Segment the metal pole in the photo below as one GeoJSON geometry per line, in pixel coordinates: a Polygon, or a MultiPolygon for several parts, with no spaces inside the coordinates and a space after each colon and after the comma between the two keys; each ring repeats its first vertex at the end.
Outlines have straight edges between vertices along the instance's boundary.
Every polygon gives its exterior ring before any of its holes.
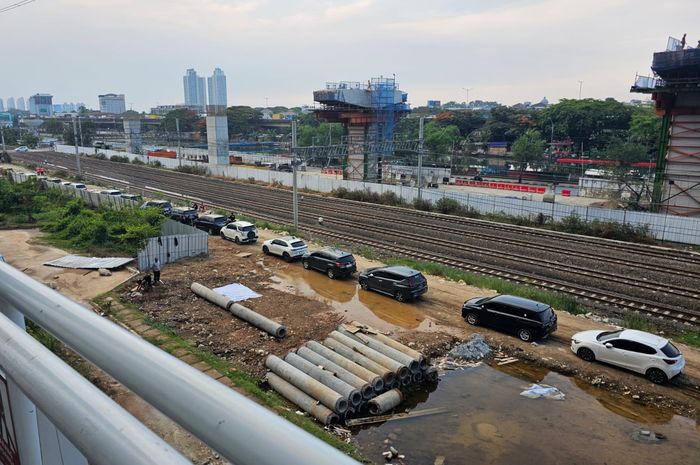
{"type": "MultiPolygon", "coordinates": [[[[192,465],[190,462],[126,411],[5,316],[0,313],[0,339],[2,346],[0,353],[0,364],[10,380],[17,383],[21,390],[35,400],[39,408],[86,457],[90,463],[119,465],[128,463],[145,465],[160,464],[192,465]]],[[[41,448],[37,447],[35,459],[30,461],[22,454],[22,465],[42,465],[41,448]]],[[[25,440],[21,436],[26,431],[18,431],[18,440],[25,440]]],[[[37,430],[36,417],[33,426],[37,430]]]]}
{"type": "Polygon", "coordinates": [[[179,122],[179,118],[176,118],[175,122],[176,124],[177,137],[178,147],[178,152],[179,166],[182,166],[181,144],[180,127],[179,122]]]}
{"type": "Polygon", "coordinates": [[[24,314],[156,408],[191,432],[231,462],[240,465],[270,465],[283,463],[289,465],[358,465],[356,461],[272,412],[142,339],[34,280],[7,264],[0,262],[0,298],[16,308],[21,308],[24,314]]]}
{"type": "Polygon", "coordinates": [[[295,232],[298,231],[299,226],[298,219],[298,200],[297,177],[297,158],[296,154],[297,144],[297,121],[293,119],[292,124],[292,136],[291,145],[293,158],[292,161],[293,187],[293,228],[295,232]]]}
{"type": "Polygon", "coordinates": [[[418,201],[422,200],[422,162],[424,142],[424,117],[421,116],[419,122],[419,138],[418,161],[418,185],[417,183],[418,191],[418,201]]]}
{"type": "Polygon", "coordinates": [[[79,149],[78,145],[77,130],[77,117],[75,114],[73,117],[73,132],[75,149],[76,161],[78,175],[78,179],[82,178],[79,149]]]}
{"type": "Polygon", "coordinates": [[[2,144],[2,148],[3,152],[6,152],[5,140],[4,135],[4,130],[5,124],[3,123],[1,124],[0,125],[0,135],[2,144]]]}
{"type": "Polygon", "coordinates": [[[579,82],[579,100],[581,99],[582,87],[583,81],[581,80],[577,81],[579,82]]]}
{"type": "Polygon", "coordinates": [[[78,115],[77,122],[78,120],[78,125],[80,137],[80,144],[83,148],[85,146],[83,137],[81,120],[79,116],[78,115]]]}

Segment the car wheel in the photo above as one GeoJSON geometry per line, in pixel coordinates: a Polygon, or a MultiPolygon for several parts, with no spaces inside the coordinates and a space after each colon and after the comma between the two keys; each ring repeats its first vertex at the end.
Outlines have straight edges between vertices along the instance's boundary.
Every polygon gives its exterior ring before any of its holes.
{"type": "Polygon", "coordinates": [[[291,256],[286,252],[284,252],[282,257],[283,257],[284,260],[289,262],[290,260],[291,262],[291,256]]]}
{"type": "Polygon", "coordinates": [[[220,232],[220,237],[225,240],[227,240],[228,239],[223,232],[220,232]]]}
{"type": "Polygon", "coordinates": [[[517,334],[520,339],[525,342],[530,342],[532,339],[532,335],[530,331],[526,329],[520,329],[517,334]]]}
{"type": "Polygon", "coordinates": [[[237,244],[241,243],[240,242],[238,236],[235,236],[234,238],[234,242],[237,244]]]}
{"type": "Polygon", "coordinates": [[[666,374],[661,370],[657,368],[650,368],[646,373],[647,378],[652,382],[656,384],[663,384],[667,382],[668,378],[666,374]]]}
{"type": "Polygon", "coordinates": [[[303,268],[308,270],[310,267],[310,265],[308,261],[307,260],[303,260],[302,263],[303,268]]]}
{"type": "Polygon", "coordinates": [[[404,302],[406,301],[406,297],[405,293],[401,291],[397,291],[394,295],[395,299],[400,302],[404,302]]]}
{"type": "Polygon", "coordinates": [[[476,326],[478,323],[478,318],[476,314],[474,313],[468,313],[466,316],[465,320],[471,325],[476,326]]]}
{"type": "Polygon", "coordinates": [[[262,249],[263,253],[266,255],[270,254],[269,253],[269,248],[267,246],[263,246],[262,249]]]}
{"type": "Polygon", "coordinates": [[[359,283],[361,288],[366,291],[370,289],[369,288],[368,283],[364,280],[360,280],[359,283]]]}
{"type": "Polygon", "coordinates": [[[327,274],[328,278],[333,279],[335,279],[335,274],[333,269],[329,268],[327,271],[327,274]]]}
{"type": "Polygon", "coordinates": [[[583,360],[588,362],[592,362],[595,361],[595,355],[592,350],[584,347],[577,350],[576,355],[583,360]]]}

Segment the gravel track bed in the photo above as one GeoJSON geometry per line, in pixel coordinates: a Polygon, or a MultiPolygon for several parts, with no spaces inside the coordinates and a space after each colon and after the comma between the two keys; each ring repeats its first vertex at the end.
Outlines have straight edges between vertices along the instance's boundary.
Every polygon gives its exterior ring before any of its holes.
{"type": "MultiPolygon", "coordinates": [[[[209,194],[230,205],[236,205],[236,199],[257,203],[267,200],[284,209],[284,213],[275,211],[275,216],[281,216],[291,222],[291,213],[287,214],[286,208],[291,202],[291,193],[283,190],[273,190],[259,186],[223,181],[213,178],[188,176],[163,170],[151,171],[117,163],[92,160],[87,160],[84,164],[88,172],[101,173],[107,177],[121,176],[138,188],[137,184],[150,185],[158,183],[162,189],[198,195],[192,190],[205,189],[209,194]]],[[[630,289],[629,285],[611,282],[606,279],[595,279],[579,276],[573,281],[569,272],[557,272],[519,263],[514,267],[512,261],[433,244],[429,241],[430,237],[454,241],[466,240],[452,233],[439,231],[430,223],[426,223],[425,228],[402,224],[401,230],[426,236],[426,242],[399,237],[395,242],[405,242],[412,247],[450,255],[475,263],[482,263],[516,271],[521,271],[612,291],[637,298],[642,297],[654,302],[677,305],[684,308],[692,309],[697,305],[695,300],[640,288],[630,289]]],[[[606,263],[606,271],[649,281],[669,282],[669,276],[664,273],[642,273],[628,267],[606,263]]],[[[585,266],[594,270],[601,265],[596,259],[586,260],[559,253],[543,254],[539,250],[537,257],[573,266],[585,266]]],[[[324,218],[336,218],[357,222],[360,209],[368,209],[368,204],[359,205],[354,202],[346,202],[332,213],[324,213],[324,218]]],[[[497,249],[487,241],[470,238],[468,243],[493,250],[524,255],[532,255],[532,251],[520,246],[500,243],[497,249]]],[[[310,196],[300,203],[300,218],[314,223],[318,215],[319,199],[310,196]]],[[[679,279],[675,275],[671,282],[687,287],[698,288],[699,280],[679,279]]],[[[382,208],[380,214],[385,215],[387,221],[399,224],[400,220],[398,214],[382,208]]],[[[368,232],[368,237],[387,242],[387,233],[368,232]]],[[[357,228],[351,229],[338,224],[332,226],[336,231],[357,234],[357,228]]],[[[384,228],[385,224],[369,219],[363,219],[361,223],[384,228]]],[[[456,224],[435,219],[430,220],[454,229],[456,224]]],[[[265,211],[265,207],[261,205],[261,211],[265,211]]],[[[61,160],[65,164],[69,163],[65,160],[61,160]]]]}

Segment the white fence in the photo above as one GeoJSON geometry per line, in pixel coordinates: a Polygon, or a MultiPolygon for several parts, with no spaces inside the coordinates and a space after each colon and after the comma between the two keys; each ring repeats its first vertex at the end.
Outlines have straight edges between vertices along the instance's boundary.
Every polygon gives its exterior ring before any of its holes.
{"type": "MultiPolygon", "coordinates": [[[[422,189],[422,198],[434,203],[444,197],[453,199],[465,206],[483,214],[499,213],[520,217],[533,218],[542,215],[557,221],[575,214],[585,221],[601,220],[648,227],[650,233],[658,240],[700,245],[700,218],[690,218],[671,215],[592,207],[567,205],[516,198],[501,197],[482,194],[438,191],[422,189]]],[[[298,188],[327,193],[342,187],[351,190],[367,190],[381,194],[385,192],[393,192],[404,201],[411,202],[418,198],[418,189],[414,187],[343,180],[311,173],[298,172],[298,188]]],[[[266,183],[278,182],[286,186],[292,186],[292,174],[261,169],[235,166],[217,166],[184,160],[160,159],[161,164],[168,168],[175,168],[179,165],[206,166],[213,175],[242,179],[252,179],[266,183]]],[[[73,153],[74,147],[57,145],[56,150],[65,153],[73,153]]],[[[143,156],[121,152],[120,155],[143,160],[143,156]]]]}

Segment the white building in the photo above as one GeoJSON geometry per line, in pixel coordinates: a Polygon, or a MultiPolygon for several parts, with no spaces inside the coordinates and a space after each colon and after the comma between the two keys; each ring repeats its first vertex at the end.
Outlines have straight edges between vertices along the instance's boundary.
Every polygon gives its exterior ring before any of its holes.
{"type": "Polygon", "coordinates": [[[126,111],[125,102],[125,95],[121,94],[107,93],[109,94],[98,95],[99,104],[100,112],[104,113],[115,114],[121,114],[126,111]]]}
{"type": "Polygon", "coordinates": [[[14,97],[9,97],[7,100],[7,111],[16,109],[16,106],[14,97]]]}
{"type": "Polygon", "coordinates": [[[26,111],[25,100],[23,97],[19,97],[16,102],[17,110],[24,111],[26,111]]]}
{"type": "Polygon", "coordinates": [[[226,77],[223,71],[219,68],[215,68],[212,76],[208,78],[208,91],[209,105],[218,105],[227,106],[227,94],[226,77]]]}
{"type": "Polygon", "coordinates": [[[203,111],[206,105],[206,98],[205,77],[199,77],[194,69],[191,68],[186,71],[186,74],[183,78],[185,105],[198,107],[203,111]]]}
{"type": "Polygon", "coordinates": [[[29,109],[30,113],[39,116],[51,116],[53,113],[53,109],[52,100],[53,96],[49,94],[35,94],[29,98],[29,109]]]}
{"type": "Polygon", "coordinates": [[[4,112],[5,110],[4,103],[2,99],[0,97],[0,112],[4,112]]]}

